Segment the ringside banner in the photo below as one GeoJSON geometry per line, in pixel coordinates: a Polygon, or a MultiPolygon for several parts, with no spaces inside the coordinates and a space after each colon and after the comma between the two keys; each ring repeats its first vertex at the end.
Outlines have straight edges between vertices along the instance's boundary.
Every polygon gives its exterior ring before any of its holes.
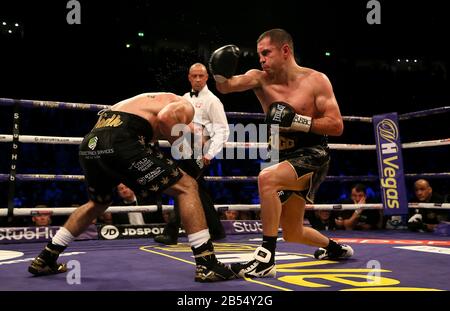
{"type": "MultiPolygon", "coordinates": [[[[98,227],[98,233],[99,239],[111,240],[120,239],[152,238],[157,235],[162,234],[164,230],[165,224],[161,223],[156,224],[134,225],[103,225],[98,227]]],[[[185,231],[180,229],[183,233],[185,231]]]]}
{"type": "Polygon", "coordinates": [[[375,134],[375,138],[380,184],[381,192],[385,215],[408,215],[408,208],[405,185],[401,145],[397,113],[389,113],[387,114],[377,115],[373,116],[373,123],[375,134]]]}
{"type": "MultiPolygon", "coordinates": [[[[16,243],[35,242],[43,242],[50,241],[59,229],[59,226],[47,226],[45,227],[0,227],[0,244],[16,243]]],[[[90,225],[86,230],[86,231],[79,235],[75,240],[84,240],[97,239],[97,229],[95,225],[90,225]]]]}

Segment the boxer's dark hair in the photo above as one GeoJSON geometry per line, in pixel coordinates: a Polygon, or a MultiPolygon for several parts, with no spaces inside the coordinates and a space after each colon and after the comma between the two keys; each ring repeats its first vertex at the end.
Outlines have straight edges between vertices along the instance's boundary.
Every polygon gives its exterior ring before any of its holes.
{"type": "Polygon", "coordinates": [[[272,43],[273,43],[280,47],[284,44],[288,44],[288,45],[294,55],[294,48],[292,36],[285,30],[284,29],[276,28],[277,29],[273,29],[266,31],[260,35],[258,39],[257,38],[257,43],[258,43],[263,39],[267,37],[269,37],[272,43]]]}

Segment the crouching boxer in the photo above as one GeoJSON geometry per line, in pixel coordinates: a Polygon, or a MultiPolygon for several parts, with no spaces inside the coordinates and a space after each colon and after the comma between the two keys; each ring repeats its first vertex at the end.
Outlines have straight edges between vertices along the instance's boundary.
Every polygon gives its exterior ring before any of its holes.
{"type": "Polygon", "coordinates": [[[276,277],[275,252],[278,230],[281,223],[284,241],[301,243],[319,247],[314,256],[318,259],[338,259],[352,256],[354,250],[349,246],[339,244],[311,228],[302,226],[306,202],[313,203],[315,194],[327,174],[330,158],[326,135],[340,136],[343,131],[343,123],[339,108],[329,80],[324,74],[309,68],[299,66],[295,61],[293,39],[284,29],[272,29],[261,34],[257,41],[257,50],[262,70],[253,69],[241,75],[235,75],[239,56],[239,47],[232,45],[225,46],[213,52],[210,59],[210,69],[216,81],[216,88],[222,93],[238,92],[252,90],[259,100],[266,115],[266,122],[279,129],[279,139],[272,139],[272,151],[275,147],[279,152],[280,162],[261,171],[258,177],[258,183],[263,231],[263,244],[254,252],[254,259],[244,264],[232,264],[231,269],[241,277],[276,277]]]}
{"type": "Polygon", "coordinates": [[[198,194],[196,181],[177,167],[175,161],[161,152],[152,142],[159,139],[167,139],[171,144],[179,138],[171,133],[173,126],[180,124],[188,124],[192,121],[194,110],[191,104],[181,97],[170,93],[146,93],[122,101],[114,105],[108,110],[101,112],[98,121],[90,133],[85,136],[79,148],[79,157],[87,185],[89,201],[74,211],[65,224],[56,234],[41,253],[32,262],[27,271],[35,275],[44,275],[60,273],[67,271],[65,264],[57,263],[58,256],[64,251],[70,242],[87,228],[95,218],[103,214],[111,203],[114,189],[122,182],[136,193],[144,197],[161,192],[176,197],[179,202],[180,213],[196,262],[195,281],[204,282],[222,281],[234,278],[234,273],[216,259],[198,194]]]}

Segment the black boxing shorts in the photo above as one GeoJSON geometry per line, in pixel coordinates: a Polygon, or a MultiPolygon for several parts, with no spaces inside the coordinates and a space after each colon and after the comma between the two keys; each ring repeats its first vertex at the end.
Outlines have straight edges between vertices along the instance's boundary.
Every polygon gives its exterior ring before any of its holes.
{"type": "Polygon", "coordinates": [[[162,153],[156,145],[149,143],[153,135],[152,127],[148,121],[136,115],[117,111],[107,110],[101,114],[97,123],[89,134],[85,136],[79,148],[79,160],[84,173],[87,185],[89,198],[95,202],[105,204],[111,204],[113,192],[119,183],[124,183],[138,195],[145,198],[153,194],[161,192],[173,185],[180,179],[182,175],[175,161],[162,153]]]}
{"type": "Polygon", "coordinates": [[[204,164],[202,159],[198,159],[185,159],[177,161],[177,163],[181,169],[185,172],[190,176],[197,180],[203,173],[206,168],[204,164]]]}
{"type": "MultiPolygon", "coordinates": [[[[327,137],[325,136],[308,133],[288,132],[290,133],[280,133],[279,140],[279,162],[287,161],[295,171],[297,175],[297,179],[301,190],[297,191],[287,190],[282,190],[277,193],[283,205],[290,197],[294,194],[302,198],[308,203],[314,203],[315,195],[321,183],[325,180],[329,167],[330,158],[329,151],[327,144],[327,137]]],[[[272,151],[275,146],[271,145],[272,151]]],[[[274,141],[271,138],[271,143],[274,141]]]]}

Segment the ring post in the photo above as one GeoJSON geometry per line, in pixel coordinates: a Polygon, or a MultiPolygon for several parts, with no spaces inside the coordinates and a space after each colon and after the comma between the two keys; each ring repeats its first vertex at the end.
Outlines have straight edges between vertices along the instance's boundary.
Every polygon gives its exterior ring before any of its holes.
{"type": "Polygon", "coordinates": [[[404,216],[408,215],[408,208],[403,167],[402,153],[397,113],[387,113],[389,114],[375,115],[373,118],[373,123],[375,134],[375,138],[380,184],[381,191],[384,210],[384,214],[388,216],[393,215],[400,215],[404,216]]]}
{"type": "Polygon", "coordinates": [[[8,222],[11,223],[13,219],[14,213],[14,201],[15,191],[16,171],[16,167],[18,158],[19,148],[19,137],[20,115],[20,107],[17,101],[14,103],[13,122],[13,138],[12,143],[11,162],[9,179],[8,202],[8,210],[7,214],[8,222]]]}

